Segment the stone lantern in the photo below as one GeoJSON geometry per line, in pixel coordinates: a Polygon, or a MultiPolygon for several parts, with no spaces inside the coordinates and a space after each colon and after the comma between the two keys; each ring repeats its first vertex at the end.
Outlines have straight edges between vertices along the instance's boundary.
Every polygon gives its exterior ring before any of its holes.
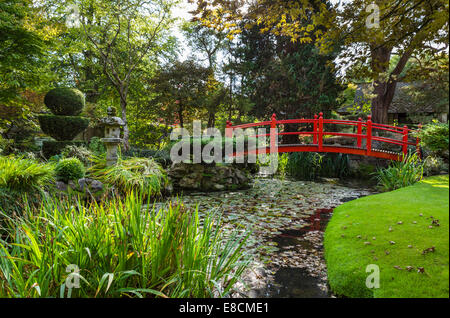
{"type": "Polygon", "coordinates": [[[107,166],[114,165],[117,161],[117,146],[123,141],[120,137],[121,127],[125,125],[124,121],[119,117],[115,116],[115,107],[108,107],[107,112],[108,116],[101,119],[101,122],[104,126],[105,137],[100,140],[105,144],[107,152],[107,166]]]}

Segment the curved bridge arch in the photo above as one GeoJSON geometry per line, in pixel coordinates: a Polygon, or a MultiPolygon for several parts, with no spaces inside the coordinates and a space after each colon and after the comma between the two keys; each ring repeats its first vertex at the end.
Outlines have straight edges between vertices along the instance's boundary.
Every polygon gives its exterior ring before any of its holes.
{"type": "MultiPolygon", "coordinates": [[[[360,117],[358,121],[346,120],[324,119],[322,112],[318,116],[314,114],[314,119],[302,119],[276,120],[276,115],[273,114],[271,120],[262,122],[245,124],[233,126],[231,122],[227,121],[226,132],[226,137],[232,137],[234,129],[243,129],[256,127],[269,126],[271,129],[290,124],[308,124],[313,127],[313,131],[281,132],[277,132],[276,129],[272,130],[273,134],[266,134],[254,135],[254,137],[259,137],[266,136],[270,137],[270,147],[244,152],[244,154],[251,153],[269,153],[271,147],[276,147],[278,153],[291,152],[319,152],[340,153],[366,156],[399,161],[408,153],[408,147],[413,146],[420,157],[419,137],[411,141],[411,130],[406,125],[402,127],[373,123],[370,115],[365,122],[360,117]],[[278,144],[278,136],[285,135],[301,135],[312,136],[313,142],[310,144],[278,144]],[[325,136],[339,136],[355,140],[355,146],[331,145],[324,144],[325,136]],[[325,131],[324,124],[343,125],[353,127],[356,133],[348,133],[325,131]],[[373,147],[373,141],[400,146],[401,151],[396,152],[379,149],[373,147]],[[391,132],[394,138],[378,136],[379,131],[391,132]]],[[[241,154],[234,154],[237,156],[241,154]]]]}

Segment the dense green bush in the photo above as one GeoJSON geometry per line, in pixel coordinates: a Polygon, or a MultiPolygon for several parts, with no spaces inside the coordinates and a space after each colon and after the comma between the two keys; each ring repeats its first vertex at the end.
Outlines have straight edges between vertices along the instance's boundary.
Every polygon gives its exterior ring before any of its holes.
{"type": "Polygon", "coordinates": [[[65,158],[58,161],[55,168],[56,175],[58,179],[62,181],[67,182],[71,180],[77,180],[84,177],[85,169],[83,165],[79,159],[75,158],[65,158]]]}
{"type": "Polygon", "coordinates": [[[168,167],[171,163],[170,154],[170,152],[166,150],[140,149],[136,148],[132,148],[127,151],[122,152],[123,159],[124,158],[138,157],[141,158],[151,158],[153,159],[164,167],[168,167]]]}
{"type": "Polygon", "coordinates": [[[113,186],[121,195],[125,195],[131,191],[135,191],[145,198],[160,195],[163,191],[168,181],[165,170],[153,159],[143,158],[131,158],[125,159],[119,156],[117,163],[111,166],[106,166],[106,157],[95,157],[93,161],[95,163],[88,169],[89,175],[106,184],[113,186]]]}
{"type": "Polygon", "coordinates": [[[89,119],[77,116],[67,116],[45,115],[40,115],[38,118],[39,123],[43,132],[48,135],[52,137],[58,141],[69,141],[75,138],[79,133],[83,131],[88,127],[89,123],[89,119]]]}
{"type": "Polygon", "coordinates": [[[93,152],[97,156],[105,153],[106,152],[106,148],[105,144],[101,141],[101,138],[97,137],[94,136],[89,140],[88,149],[93,152]]]}
{"type": "Polygon", "coordinates": [[[417,155],[418,154],[414,153],[404,157],[402,161],[392,161],[388,168],[382,169],[378,169],[375,174],[376,180],[377,178],[379,188],[383,191],[390,191],[411,185],[423,179],[424,164],[417,155]]]}
{"type": "Polygon", "coordinates": [[[76,158],[78,159],[82,162],[84,166],[88,166],[91,164],[94,154],[84,146],[71,145],[67,145],[62,151],[61,154],[63,158],[76,158]]]}
{"type": "Polygon", "coordinates": [[[54,173],[54,167],[50,164],[41,164],[36,161],[31,159],[17,158],[12,156],[6,157],[0,156],[0,188],[4,188],[15,191],[26,192],[40,189],[40,187],[53,181],[54,173]]]}
{"type": "Polygon", "coordinates": [[[448,174],[448,164],[445,163],[442,158],[441,158],[437,156],[428,156],[424,161],[424,175],[426,176],[430,176],[439,174],[443,171],[447,172],[448,174]]]}
{"type": "Polygon", "coordinates": [[[57,115],[72,116],[77,115],[81,112],[85,105],[85,99],[84,94],[80,91],[76,89],[72,88],[54,88],[48,92],[45,96],[44,101],[45,105],[51,110],[53,114],[57,115]]]}
{"type": "Polygon", "coordinates": [[[447,159],[448,159],[449,139],[449,123],[443,123],[435,122],[430,124],[424,125],[423,129],[415,134],[421,139],[421,145],[436,154],[447,159]]]}
{"type": "Polygon", "coordinates": [[[25,218],[8,220],[9,236],[13,242],[0,241],[0,297],[151,297],[227,297],[249,263],[249,257],[243,248],[247,236],[236,230],[227,236],[222,230],[219,215],[208,213],[200,219],[197,210],[187,210],[179,203],[170,203],[157,209],[130,193],[124,202],[115,200],[101,206],[94,204],[84,205],[58,199],[47,199],[39,209],[25,208],[25,218]],[[70,288],[66,284],[69,266],[74,264],[79,268],[79,288],[70,288]]]}
{"type": "Polygon", "coordinates": [[[44,141],[42,147],[41,152],[42,150],[42,154],[45,158],[49,158],[53,156],[58,155],[63,151],[63,149],[69,145],[80,146],[85,146],[87,142],[81,141],[56,141],[50,140],[52,141],[44,141]]]}

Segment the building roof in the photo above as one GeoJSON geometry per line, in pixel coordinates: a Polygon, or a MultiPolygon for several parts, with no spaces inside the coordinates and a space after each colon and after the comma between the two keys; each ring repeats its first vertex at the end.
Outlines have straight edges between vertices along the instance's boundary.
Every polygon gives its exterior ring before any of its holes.
{"type": "MultiPolygon", "coordinates": [[[[414,83],[398,82],[396,86],[396,91],[395,91],[393,100],[389,108],[388,113],[411,113],[418,112],[433,113],[435,112],[434,105],[438,104],[437,99],[436,101],[432,100],[426,105],[418,106],[413,100],[409,94],[408,96],[406,89],[412,85],[417,87],[421,83],[414,83]]],[[[353,105],[344,107],[338,110],[339,113],[348,113],[350,112],[349,108],[353,108],[355,104],[359,106],[365,103],[370,102],[370,98],[366,95],[370,93],[369,91],[372,84],[370,83],[363,83],[361,84],[357,84],[357,88],[355,94],[354,101],[353,105]]]]}

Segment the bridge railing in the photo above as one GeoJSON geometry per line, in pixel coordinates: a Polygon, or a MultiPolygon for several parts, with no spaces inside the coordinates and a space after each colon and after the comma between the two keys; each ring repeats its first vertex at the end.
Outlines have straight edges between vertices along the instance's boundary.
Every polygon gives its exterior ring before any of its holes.
{"type": "MultiPolygon", "coordinates": [[[[402,127],[373,123],[370,114],[365,122],[360,117],[357,121],[353,120],[347,120],[327,119],[323,118],[323,112],[318,115],[314,115],[314,119],[297,119],[277,120],[275,114],[273,114],[271,120],[262,122],[237,125],[233,126],[231,122],[227,121],[227,133],[230,138],[233,133],[233,129],[243,129],[264,126],[270,126],[270,128],[275,128],[279,125],[298,124],[312,124],[313,130],[309,131],[280,132],[273,136],[266,134],[253,135],[256,137],[271,136],[271,144],[276,140],[277,136],[290,135],[303,135],[312,136],[313,140],[311,146],[316,146],[319,152],[323,150],[324,146],[324,136],[338,136],[356,139],[356,149],[364,149],[366,155],[370,155],[373,150],[373,141],[401,146],[401,153],[407,156],[408,150],[408,146],[414,146],[420,157],[419,138],[415,138],[414,142],[410,141],[412,129],[409,129],[406,125],[402,127]],[[329,124],[350,126],[354,127],[357,133],[326,131],[323,126],[329,124]],[[395,136],[398,135],[398,139],[378,135],[379,131],[389,132],[395,136]],[[363,147],[363,140],[366,140],[365,147],[363,147]]],[[[418,128],[421,129],[421,124],[418,128]]]]}

